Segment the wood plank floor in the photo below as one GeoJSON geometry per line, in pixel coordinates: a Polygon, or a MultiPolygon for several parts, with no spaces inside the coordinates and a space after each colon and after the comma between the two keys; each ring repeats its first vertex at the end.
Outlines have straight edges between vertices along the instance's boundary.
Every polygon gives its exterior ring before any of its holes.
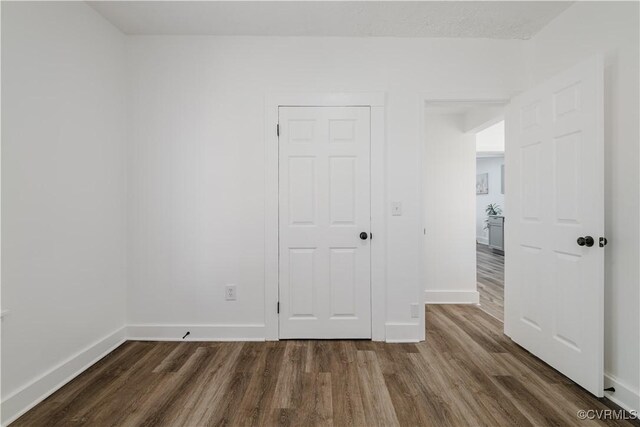
{"type": "Polygon", "coordinates": [[[489,249],[487,245],[476,244],[477,264],[477,284],[480,300],[480,308],[500,320],[504,320],[504,255],[496,253],[489,249]]]}
{"type": "Polygon", "coordinates": [[[429,306],[427,310],[427,341],[419,344],[388,344],[365,341],[286,341],[261,343],[127,342],[16,421],[13,426],[179,426],[236,425],[331,426],[529,426],[632,425],[626,421],[580,421],[575,414],[580,409],[608,409],[609,401],[594,398],[502,335],[502,323],[475,306],[429,306]]]}

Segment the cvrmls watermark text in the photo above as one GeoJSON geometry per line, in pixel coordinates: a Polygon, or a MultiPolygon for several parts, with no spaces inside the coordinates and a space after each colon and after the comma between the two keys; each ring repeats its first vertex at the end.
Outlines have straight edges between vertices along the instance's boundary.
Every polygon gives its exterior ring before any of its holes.
{"type": "Polygon", "coordinates": [[[621,409],[598,409],[582,410],[582,409],[577,411],[577,415],[578,419],[583,420],[634,420],[638,419],[638,413],[635,411],[625,411],[621,409]]]}

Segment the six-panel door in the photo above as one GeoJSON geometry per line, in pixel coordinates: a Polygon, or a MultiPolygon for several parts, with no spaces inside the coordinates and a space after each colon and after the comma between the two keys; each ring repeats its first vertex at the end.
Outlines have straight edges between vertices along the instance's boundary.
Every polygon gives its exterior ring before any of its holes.
{"type": "Polygon", "coordinates": [[[280,338],[371,338],[370,272],[370,107],[279,107],[279,264],[280,338]]]}
{"type": "Polygon", "coordinates": [[[595,395],[603,396],[603,326],[604,248],[598,245],[599,237],[604,236],[604,193],[602,63],[595,58],[576,66],[527,91],[512,101],[506,119],[506,169],[507,173],[505,235],[506,239],[505,292],[505,332],[515,341],[595,395]],[[578,244],[578,238],[592,236],[596,243],[592,246],[578,244]]]}

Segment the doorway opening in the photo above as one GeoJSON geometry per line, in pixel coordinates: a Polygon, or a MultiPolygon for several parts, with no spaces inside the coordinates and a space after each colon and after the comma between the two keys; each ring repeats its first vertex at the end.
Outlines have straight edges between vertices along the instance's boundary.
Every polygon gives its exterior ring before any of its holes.
{"type": "Polygon", "coordinates": [[[505,232],[504,223],[506,215],[505,208],[505,180],[504,157],[505,136],[504,121],[502,120],[480,131],[475,134],[476,157],[476,274],[480,308],[500,320],[504,321],[504,268],[505,232]]]}
{"type": "Polygon", "coordinates": [[[424,109],[425,153],[424,179],[425,239],[425,298],[427,304],[478,304],[481,309],[502,322],[504,318],[504,186],[504,117],[506,102],[499,100],[477,100],[471,101],[427,101],[424,109]]]}

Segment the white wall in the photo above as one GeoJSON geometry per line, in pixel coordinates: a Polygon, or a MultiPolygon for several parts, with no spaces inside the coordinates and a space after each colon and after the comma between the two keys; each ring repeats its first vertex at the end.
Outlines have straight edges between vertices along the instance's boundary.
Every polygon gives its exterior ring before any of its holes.
{"type": "Polygon", "coordinates": [[[476,150],[479,152],[489,153],[504,152],[505,146],[505,126],[504,119],[476,133],[476,150]]]}
{"type": "Polygon", "coordinates": [[[639,108],[639,4],[635,2],[577,2],[559,16],[527,43],[527,57],[530,85],[553,75],[599,52],[605,53],[605,230],[609,243],[606,249],[605,264],[605,370],[608,376],[606,383],[615,385],[616,393],[609,396],[628,407],[640,410],[638,398],[640,352],[639,347],[639,284],[640,280],[639,261],[640,257],[639,238],[639,130],[638,126],[639,108]]]}
{"type": "Polygon", "coordinates": [[[476,239],[479,243],[488,244],[488,230],[484,229],[487,216],[485,210],[488,204],[497,203],[502,210],[503,216],[506,216],[504,200],[504,194],[501,193],[501,166],[504,165],[504,156],[499,157],[476,157],[476,175],[488,173],[489,181],[489,194],[475,195],[476,223],[476,239]]]}
{"type": "Polygon", "coordinates": [[[478,295],[476,283],[475,210],[475,135],[463,132],[462,116],[454,114],[425,114],[425,140],[426,146],[425,175],[424,192],[426,232],[425,238],[425,302],[430,303],[478,303],[478,295]]]}
{"type": "Polygon", "coordinates": [[[483,106],[479,106],[471,109],[465,113],[463,127],[466,132],[480,132],[504,120],[505,105],[501,103],[497,104],[490,104],[483,106]]]}
{"type": "MultiPolygon", "coordinates": [[[[412,324],[409,304],[421,301],[424,287],[421,281],[422,261],[418,255],[422,236],[421,203],[418,163],[421,150],[419,93],[425,91],[453,91],[495,88],[508,91],[522,85],[521,41],[404,39],[133,36],[129,39],[131,151],[128,323],[134,324],[263,325],[264,321],[264,99],[267,92],[304,92],[383,91],[387,93],[386,134],[387,201],[402,201],[403,217],[388,216],[387,279],[388,286],[387,321],[412,324]],[[238,285],[238,301],[224,302],[223,287],[227,282],[238,285]]],[[[472,240],[474,215],[470,215],[472,240]]]]}
{"type": "Polygon", "coordinates": [[[2,309],[10,311],[2,321],[2,418],[3,424],[111,347],[124,335],[126,270],[125,205],[125,46],[124,36],[84,3],[32,3],[2,2],[2,309]]]}

